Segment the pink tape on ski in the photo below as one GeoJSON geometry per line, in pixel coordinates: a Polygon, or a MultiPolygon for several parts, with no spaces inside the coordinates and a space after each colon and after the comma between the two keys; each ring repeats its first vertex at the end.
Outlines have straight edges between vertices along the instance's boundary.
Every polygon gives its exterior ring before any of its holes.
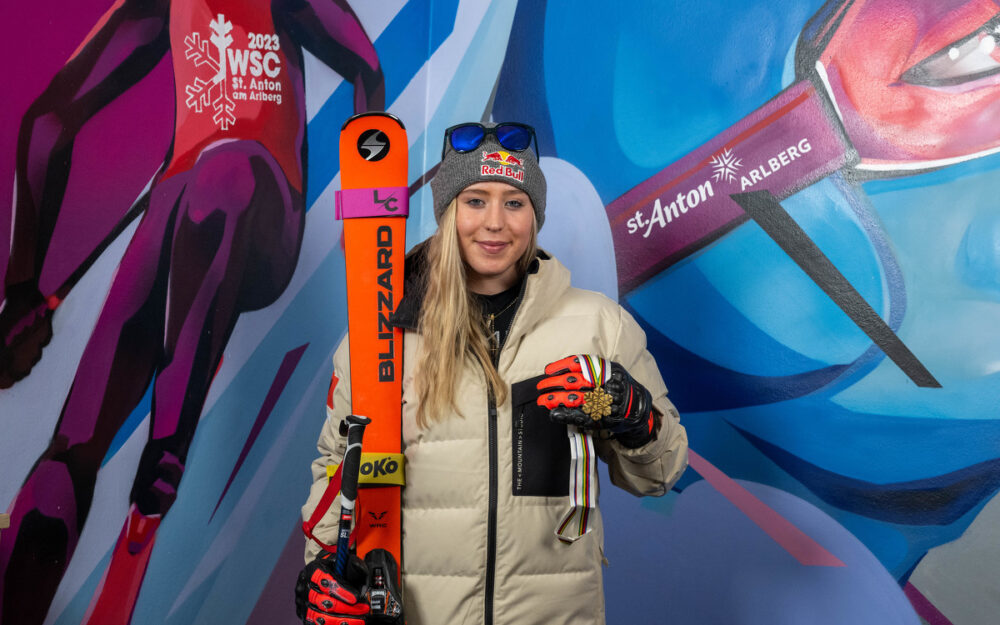
{"type": "Polygon", "coordinates": [[[342,219],[364,217],[408,217],[408,205],[409,191],[407,187],[377,187],[371,188],[337,190],[335,196],[335,215],[337,219],[342,219]]]}

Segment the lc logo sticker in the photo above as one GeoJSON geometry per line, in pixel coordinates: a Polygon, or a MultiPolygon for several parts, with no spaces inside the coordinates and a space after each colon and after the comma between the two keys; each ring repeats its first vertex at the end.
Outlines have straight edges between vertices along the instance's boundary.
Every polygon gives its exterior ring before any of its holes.
{"type": "Polygon", "coordinates": [[[360,134],[357,144],[358,153],[367,161],[378,161],[384,158],[389,152],[390,144],[388,136],[378,129],[370,129],[360,134]]]}
{"type": "Polygon", "coordinates": [[[399,207],[397,204],[397,198],[392,194],[385,198],[379,198],[379,191],[377,188],[373,190],[374,197],[373,198],[374,203],[381,204],[386,211],[391,212],[395,212],[399,207]]]}

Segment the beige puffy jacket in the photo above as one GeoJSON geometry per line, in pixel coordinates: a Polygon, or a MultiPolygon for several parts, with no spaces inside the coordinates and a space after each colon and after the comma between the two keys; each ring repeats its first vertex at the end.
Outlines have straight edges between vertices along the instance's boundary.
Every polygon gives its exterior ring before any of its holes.
{"type": "MultiPolygon", "coordinates": [[[[570,287],[570,272],[556,260],[540,252],[540,262],[530,269],[522,299],[499,357],[499,373],[513,388],[491,420],[484,374],[470,366],[465,370],[454,394],[464,417],[449,415],[422,430],[416,427],[413,376],[422,337],[410,329],[404,335],[403,420],[406,485],[403,490],[403,586],[406,622],[410,625],[604,624],[604,602],[602,581],[603,529],[599,512],[593,516],[593,530],[573,544],[561,543],[553,532],[569,507],[569,445],[565,427],[548,421],[546,409],[534,405],[533,385],[547,364],[570,354],[596,354],[617,362],[650,391],[657,411],[663,416],[657,438],[639,449],[627,449],[612,440],[594,438],[598,454],[608,465],[612,483],[636,495],[663,495],[687,467],[687,437],[638,325],[626,311],[603,295],[570,287]]],[[[348,353],[345,340],[334,356],[335,373],[340,379],[334,394],[334,407],[321,431],[318,446],[321,456],[311,465],[314,482],[302,516],[308,520],[326,487],[326,464],[340,462],[346,444],[337,427],[350,410],[348,353]]],[[[338,501],[313,531],[323,542],[336,543],[338,501]]],[[[308,563],[319,549],[310,543],[305,551],[308,563]]]]}

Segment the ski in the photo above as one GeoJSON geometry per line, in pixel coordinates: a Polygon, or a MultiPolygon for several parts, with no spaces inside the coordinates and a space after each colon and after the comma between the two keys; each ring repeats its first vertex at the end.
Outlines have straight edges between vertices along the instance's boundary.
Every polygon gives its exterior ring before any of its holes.
{"type": "Polygon", "coordinates": [[[385,112],[356,114],[347,120],[340,132],[341,189],[337,194],[337,218],[343,220],[348,310],[352,413],[372,419],[365,432],[360,465],[360,493],[355,514],[356,551],[361,558],[375,549],[385,549],[401,564],[401,490],[403,482],[403,463],[401,448],[402,331],[389,326],[390,318],[402,297],[406,217],[408,213],[408,144],[405,128],[399,119],[385,112]]]}

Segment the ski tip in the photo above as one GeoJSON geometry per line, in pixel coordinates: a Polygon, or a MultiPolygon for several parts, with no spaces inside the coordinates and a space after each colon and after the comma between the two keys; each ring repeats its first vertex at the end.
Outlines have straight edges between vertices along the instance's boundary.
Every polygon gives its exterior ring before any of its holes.
{"type": "Polygon", "coordinates": [[[342,126],[341,131],[342,131],[355,120],[361,118],[373,116],[383,117],[391,119],[397,123],[405,131],[405,126],[399,117],[393,114],[383,111],[370,111],[352,115],[352,116],[347,119],[342,126]]]}

